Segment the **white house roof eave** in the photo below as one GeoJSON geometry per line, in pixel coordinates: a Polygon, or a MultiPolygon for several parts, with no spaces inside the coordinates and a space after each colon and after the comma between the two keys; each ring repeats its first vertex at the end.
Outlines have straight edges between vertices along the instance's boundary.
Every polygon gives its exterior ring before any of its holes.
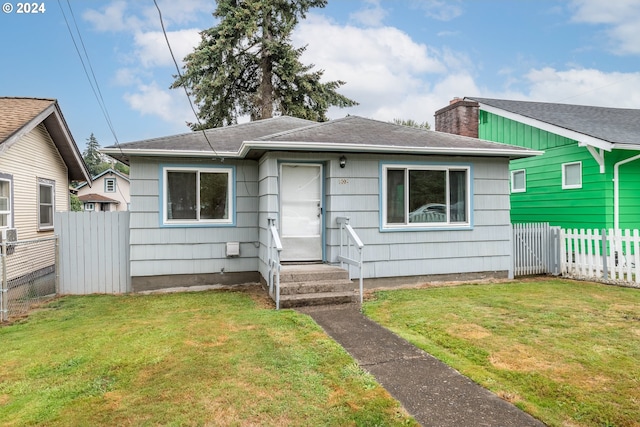
{"type": "Polygon", "coordinates": [[[505,148],[496,148],[450,147],[422,147],[364,144],[327,143],[323,142],[298,142],[244,141],[239,152],[239,157],[244,157],[252,149],[275,150],[319,151],[336,152],[334,151],[376,153],[421,154],[487,156],[504,157],[531,157],[541,155],[545,152],[535,150],[515,148],[505,145],[505,148]]]}
{"type": "Polygon", "coordinates": [[[450,155],[487,156],[516,158],[531,157],[541,155],[543,151],[513,148],[505,145],[505,148],[442,147],[420,147],[362,144],[327,143],[313,142],[283,142],[261,141],[244,141],[241,146],[239,152],[229,152],[193,150],[151,149],[102,148],[100,151],[105,154],[120,156],[143,157],[217,158],[244,158],[253,149],[265,150],[316,151],[332,152],[339,151],[343,152],[415,154],[434,155],[450,155]]]}
{"type": "Polygon", "coordinates": [[[240,157],[237,152],[206,151],[198,150],[186,150],[164,149],[137,149],[117,148],[101,148],[100,152],[109,155],[143,157],[186,157],[209,158],[218,158],[223,157],[227,158],[240,157]]]}

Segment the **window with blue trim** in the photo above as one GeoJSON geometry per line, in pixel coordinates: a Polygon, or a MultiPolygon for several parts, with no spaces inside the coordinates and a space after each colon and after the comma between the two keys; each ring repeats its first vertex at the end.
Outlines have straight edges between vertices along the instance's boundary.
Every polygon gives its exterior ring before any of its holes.
{"type": "Polygon", "coordinates": [[[470,167],[460,166],[404,165],[384,165],[382,169],[383,173],[383,228],[412,227],[469,226],[470,190],[470,167]]]}
{"type": "Polygon", "coordinates": [[[188,224],[199,223],[226,224],[232,222],[233,205],[232,188],[233,170],[229,168],[166,167],[163,169],[164,193],[163,219],[166,224],[188,224]]]}

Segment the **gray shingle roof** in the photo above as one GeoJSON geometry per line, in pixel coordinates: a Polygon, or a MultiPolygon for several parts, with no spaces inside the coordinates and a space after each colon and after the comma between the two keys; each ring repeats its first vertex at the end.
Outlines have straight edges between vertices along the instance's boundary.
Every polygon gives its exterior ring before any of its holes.
{"type": "Polygon", "coordinates": [[[313,124],[317,122],[286,116],[269,119],[205,130],[206,139],[202,131],[192,132],[121,144],[117,146],[104,147],[111,148],[154,150],[171,150],[204,151],[211,152],[210,142],[216,151],[225,152],[237,152],[243,141],[256,139],[263,136],[313,124]]]}
{"type": "Polygon", "coordinates": [[[404,153],[468,155],[491,155],[507,157],[527,157],[538,153],[524,148],[456,135],[400,125],[354,116],[350,116],[343,118],[321,123],[288,117],[281,117],[226,127],[207,130],[207,136],[215,150],[213,154],[201,131],[129,143],[108,147],[102,151],[118,158],[134,155],[200,155],[223,154],[229,156],[247,156],[247,152],[254,151],[253,157],[267,150],[334,151],[404,153]]]}
{"type": "Polygon", "coordinates": [[[354,116],[349,116],[344,118],[316,124],[300,129],[295,129],[275,135],[269,135],[259,139],[264,141],[321,143],[338,146],[343,144],[406,148],[469,149],[473,150],[488,149],[497,149],[504,147],[511,149],[517,149],[522,148],[478,139],[391,123],[354,116]]]}
{"type": "Polygon", "coordinates": [[[589,106],[565,104],[507,100],[486,98],[466,97],[468,99],[526,117],[616,144],[640,144],[640,110],[589,106]]]}

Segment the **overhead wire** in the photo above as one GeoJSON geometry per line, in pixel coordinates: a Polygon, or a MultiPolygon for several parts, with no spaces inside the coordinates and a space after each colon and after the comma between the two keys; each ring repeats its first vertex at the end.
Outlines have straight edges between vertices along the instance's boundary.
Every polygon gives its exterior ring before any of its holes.
{"type": "MultiPolygon", "coordinates": [[[[156,0],[154,0],[154,4],[158,12],[161,28],[172,59],[176,69],[178,76],[182,79],[183,77],[181,73],[180,68],[178,64],[170,44],[163,20],[162,13],[160,8],[156,0]]],[[[199,126],[201,128],[202,124],[195,109],[195,107],[187,90],[186,86],[182,85],[192,111],[199,126]]],[[[215,155],[218,156],[217,152],[210,141],[204,129],[201,129],[202,133],[207,143],[215,155]]],[[[220,161],[225,161],[222,157],[220,161]]]]}
{"type": "Polygon", "coordinates": [[[121,147],[105,102],[97,79],[94,71],[85,45],[69,0],[67,0],[67,4],[76,29],[76,31],[84,52],[84,59],[81,52],[62,5],[60,0],[57,0],[58,4],[75,48],[90,86],[109,128],[114,138],[116,146],[118,147],[123,157],[126,158],[121,147]],[[89,71],[87,69],[87,63],[92,75],[89,75],[89,71]]]}

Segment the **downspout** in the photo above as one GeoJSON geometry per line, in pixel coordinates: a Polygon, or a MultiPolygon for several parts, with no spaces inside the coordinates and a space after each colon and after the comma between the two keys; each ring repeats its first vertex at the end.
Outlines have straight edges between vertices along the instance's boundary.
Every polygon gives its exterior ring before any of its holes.
{"type": "Polygon", "coordinates": [[[619,203],[619,166],[640,159],[640,154],[634,156],[621,161],[614,164],[614,219],[614,228],[615,230],[619,229],[619,216],[620,212],[619,203]]]}

